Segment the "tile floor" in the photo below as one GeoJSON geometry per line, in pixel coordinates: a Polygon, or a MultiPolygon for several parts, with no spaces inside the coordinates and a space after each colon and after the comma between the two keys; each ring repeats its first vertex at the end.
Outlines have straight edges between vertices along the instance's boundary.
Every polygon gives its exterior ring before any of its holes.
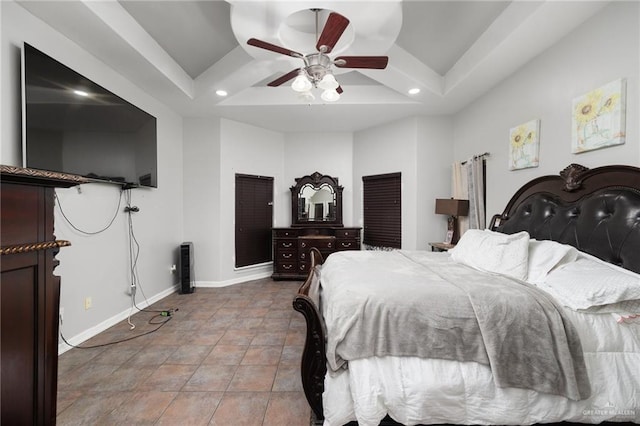
{"type": "MultiPolygon", "coordinates": [[[[59,357],[57,425],[89,424],[94,425],[252,425],[309,426],[310,410],[303,393],[300,376],[300,361],[305,334],[304,316],[292,309],[293,296],[301,283],[263,279],[221,288],[199,288],[192,294],[173,294],[146,309],[178,309],[167,323],[157,331],[122,343],[90,349],[71,349],[59,357]]],[[[126,320],[85,342],[80,346],[97,345],[123,339],[152,330],[163,317],[152,318],[156,313],[140,312],[131,317],[136,329],[131,330],[126,320]]]]}

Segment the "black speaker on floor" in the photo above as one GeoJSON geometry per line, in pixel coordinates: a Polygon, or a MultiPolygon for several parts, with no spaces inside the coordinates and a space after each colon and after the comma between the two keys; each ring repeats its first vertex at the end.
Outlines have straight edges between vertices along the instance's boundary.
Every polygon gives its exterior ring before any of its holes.
{"type": "Polygon", "coordinates": [[[180,284],[181,286],[180,291],[182,294],[193,293],[195,289],[194,262],[194,256],[193,243],[189,242],[185,242],[180,245],[180,252],[179,256],[180,264],[180,284]]]}

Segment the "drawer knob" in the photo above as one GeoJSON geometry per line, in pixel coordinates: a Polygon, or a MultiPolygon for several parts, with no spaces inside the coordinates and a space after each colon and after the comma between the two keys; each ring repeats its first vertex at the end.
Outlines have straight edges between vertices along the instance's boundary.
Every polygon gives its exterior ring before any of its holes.
{"type": "Polygon", "coordinates": [[[302,242],[301,245],[303,248],[306,247],[306,243],[304,242],[302,242]]]}
{"type": "Polygon", "coordinates": [[[292,257],[292,254],[290,253],[282,253],[282,257],[286,259],[288,259],[292,257]]]}
{"type": "Polygon", "coordinates": [[[348,243],[343,242],[342,245],[342,247],[351,247],[351,242],[346,242],[348,243]]]}
{"type": "Polygon", "coordinates": [[[329,248],[333,247],[332,246],[332,243],[329,242],[327,246],[329,248]]]}
{"type": "Polygon", "coordinates": [[[285,248],[290,248],[292,245],[292,243],[283,242],[282,245],[285,248]]]}
{"type": "Polygon", "coordinates": [[[300,257],[301,259],[305,259],[306,257],[306,253],[301,253],[300,257]]]}
{"type": "Polygon", "coordinates": [[[283,265],[283,268],[287,270],[291,269],[292,265],[283,265]]]}

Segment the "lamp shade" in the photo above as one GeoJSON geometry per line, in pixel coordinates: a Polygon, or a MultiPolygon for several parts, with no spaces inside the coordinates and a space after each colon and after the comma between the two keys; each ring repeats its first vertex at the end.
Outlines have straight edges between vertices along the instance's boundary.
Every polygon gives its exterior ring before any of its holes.
{"type": "Polygon", "coordinates": [[[334,102],[340,99],[340,94],[335,90],[324,90],[321,96],[321,99],[328,102],[334,102]]]}
{"type": "Polygon", "coordinates": [[[452,199],[436,199],[435,208],[435,213],[457,217],[460,216],[467,216],[469,209],[469,200],[464,200],[456,199],[450,198],[452,199]]]}
{"type": "Polygon", "coordinates": [[[310,90],[313,86],[312,84],[306,76],[302,73],[300,73],[295,79],[292,84],[292,89],[297,92],[305,92],[310,90]]]}
{"type": "Polygon", "coordinates": [[[318,84],[318,87],[325,90],[336,90],[339,85],[335,78],[332,74],[328,73],[327,73],[318,84]]]}

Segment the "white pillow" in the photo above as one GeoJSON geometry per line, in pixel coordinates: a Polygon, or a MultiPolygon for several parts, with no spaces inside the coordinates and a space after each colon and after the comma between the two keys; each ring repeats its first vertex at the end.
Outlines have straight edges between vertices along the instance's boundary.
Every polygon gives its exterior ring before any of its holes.
{"type": "Polygon", "coordinates": [[[623,301],[640,299],[640,275],[608,263],[587,254],[581,253],[575,262],[565,264],[551,271],[548,275],[542,287],[554,296],[564,305],[576,310],[582,310],[605,305],[615,304],[623,301]]]}
{"type": "Polygon", "coordinates": [[[572,246],[548,240],[539,240],[531,239],[529,242],[528,265],[528,274],[527,281],[535,284],[544,282],[549,272],[554,268],[565,263],[575,261],[578,255],[578,250],[572,246]]]}
{"type": "Polygon", "coordinates": [[[483,271],[502,274],[524,281],[527,277],[529,234],[524,231],[514,234],[505,234],[488,230],[471,229],[464,233],[455,247],[449,251],[453,260],[483,271]]]}

